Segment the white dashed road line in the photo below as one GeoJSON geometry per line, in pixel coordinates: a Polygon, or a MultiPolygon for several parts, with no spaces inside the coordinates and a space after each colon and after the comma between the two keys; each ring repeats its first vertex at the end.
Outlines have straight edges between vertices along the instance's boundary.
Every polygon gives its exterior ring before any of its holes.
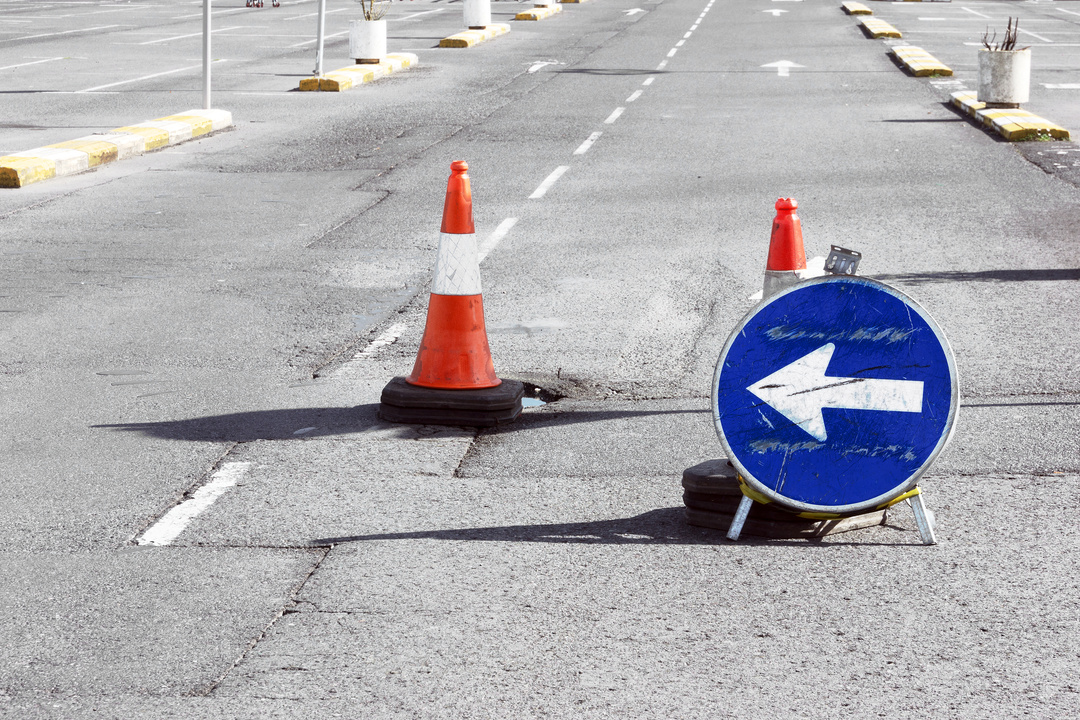
{"type": "Polygon", "coordinates": [[[510,231],[519,219],[515,217],[511,217],[503,220],[478,248],[478,262],[482,262],[510,231]]]}
{"type": "Polygon", "coordinates": [[[538,199],[544,196],[547,192],[569,168],[569,166],[559,166],[545,179],[529,197],[529,199],[538,199]]]}
{"type": "Polygon", "coordinates": [[[405,324],[392,324],[387,330],[371,342],[361,351],[355,354],[353,359],[358,359],[370,357],[377,353],[382,348],[391,345],[404,333],[407,328],[405,324]]]}
{"type": "Polygon", "coordinates": [[[573,155],[581,155],[585,154],[602,134],[602,131],[595,131],[574,151],[573,155]]]}
{"type": "Polygon", "coordinates": [[[230,462],[222,465],[207,484],[195,491],[191,498],[174,507],[139,537],[137,541],[138,545],[162,546],[171,544],[188,526],[192,520],[212,505],[215,501],[244,476],[251,466],[251,462],[230,462]]]}

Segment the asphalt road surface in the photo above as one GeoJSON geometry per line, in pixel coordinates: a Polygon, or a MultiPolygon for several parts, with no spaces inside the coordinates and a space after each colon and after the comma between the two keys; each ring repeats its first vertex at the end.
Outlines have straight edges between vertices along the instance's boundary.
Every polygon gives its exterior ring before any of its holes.
{"type": "MultiPolygon", "coordinates": [[[[493,21],[512,23],[512,32],[466,51],[435,46],[462,26],[460,2],[395,2],[389,16],[389,50],[417,53],[419,66],[341,94],[295,91],[315,67],[315,1],[250,8],[225,0],[213,4],[213,106],[233,112],[232,129],[75,175],[0,192],[0,716],[14,718],[483,718],[1072,717],[1080,714],[1080,372],[1080,250],[1076,147],[1071,142],[1006,144],[946,106],[955,81],[973,89],[976,47],[986,29],[1019,14],[1034,51],[1031,111],[1080,133],[1080,9],[1067,2],[867,3],[957,72],[953,79],[911,78],[832,1],[592,0],[540,22],[512,22],[522,3],[493,2],[493,21]],[[938,545],[923,546],[906,505],[891,509],[887,524],[813,541],[739,540],[684,523],[682,470],[723,454],[711,421],[709,387],[720,348],[760,291],[776,198],[796,197],[809,257],[825,255],[833,243],[862,251],[861,274],[889,282],[928,309],[952,343],[961,384],[957,433],[920,483],[937,519],[938,545]],[[489,338],[499,376],[523,380],[544,403],[496,431],[389,424],[375,417],[382,386],[411,369],[423,328],[449,163],[469,161],[489,338]],[[196,496],[207,502],[172,540],[145,543],[170,508],[196,496]]],[[[0,156],[201,107],[201,2],[0,1],[0,156]]],[[[348,65],[347,21],[359,15],[356,3],[328,0],[326,70],[348,65]]]]}

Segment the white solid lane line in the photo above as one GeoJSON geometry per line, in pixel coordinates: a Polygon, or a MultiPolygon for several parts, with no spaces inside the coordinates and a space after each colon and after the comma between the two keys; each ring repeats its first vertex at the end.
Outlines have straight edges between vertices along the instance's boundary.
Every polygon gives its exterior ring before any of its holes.
{"type": "Polygon", "coordinates": [[[1047,43],[1053,43],[1053,41],[1045,37],[1024,29],[1017,28],[1019,32],[1026,34],[1047,43]]]}
{"type": "MultiPolygon", "coordinates": [[[[247,12],[248,8],[235,8],[237,9],[220,10],[212,11],[211,14],[213,18],[220,15],[232,14],[240,12],[247,12]]],[[[203,15],[200,11],[200,13],[181,16],[175,16],[171,19],[186,19],[199,17],[200,19],[203,15]]]]}
{"type": "MultiPolygon", "coordinates": [[[[165,38],[138,43],[138,45],[147,45],[166,42],[193,37],[201,37],[202,33],[200,30],[200,32],[165,38]]],[[[242,29],[249,26],[235,26],[231,27],[221,28],[212,30],[211,33],[218,33],[238,29],[242,29]]]]}
{"type": "MultiPolygon", "coordinates": [[[[203,67],[200,64],[144,76],[138,78],[97,86],[83,90],[75,91],[75,93],[89,93],[99,90],[140,81],[177,73],[203,67]]],[[[226,60],[216,60],[213,62],[223,62],[226,60]]]]}
{"type": "Polygon", "coordinates": [[[76,33],[91,32],[91,31],[123,27],[120,25],[110,25],[106,26],[102,26],[87,28],[58,32],[12,38],[7,41],[12,41],[32,39],[65,35],[76,33]]]}
{"type": "Polygon", "coordinates": [[[160,546],[169,545],[186,529],[193,519],[208,508],[246,473],[253,463],[247,462],[230,462],[222,465],[207,484],[200,488],[187,500],[174,507],[139,537],[136,544],[160,546]]]}
{"type": "Polygon", "coordinates": [[[62,57],[55,57],[53,58],[49,58],[23,63],[1,67],[0,66],[0,70],[12,69],[25,66],[38,64],[62,59],[65,59],[62,57]]]}
{"type": "Polygon", "coordinates": [[[568,166],[559,166],[545,179],[529,197],[529,199],[538,199],[544,196],[547,192],[569,168],[568,166]]]}
{"type": "Polygon", "coordinates": [[[403,22],[413,21],[417,17],[431,13],[436,13],[441,12],[446,8],[439,8],[437,9],[413,13],[403,18],[386,18],[388,21],[403,22]]]}
{"type": "MultiPolygon", "coordinates": [[[[288,48],[294,48],[299,47],[313,43],[317,43],[318,37],[306,41],[288,46],[288,48]]],[[[324,40],[336,37],[347,34],[351,31],[347,30],[327,35],[324,38],[324,40]]]]}

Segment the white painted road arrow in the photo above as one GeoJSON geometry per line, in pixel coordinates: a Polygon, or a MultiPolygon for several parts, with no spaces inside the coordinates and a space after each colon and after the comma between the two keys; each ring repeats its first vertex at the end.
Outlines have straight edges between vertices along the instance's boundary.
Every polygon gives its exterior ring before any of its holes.
{"type": "Polygon", "coordinates": [[[785,60],[763,65],[760,67],[769,68],[776,68],[779,77],[789,77],[791,68],[801,68],[806,67],[793,62],[785,60]]]}
{"type": "Polygon", "coordinates": [[[556,61],[540,61],[535,63],[528,69],[528,73],[534,73],[540,70],[544,67],[550,65],[556,65],[560,64],[556,61]]]}
{"type": "Polygon", "coordinates": [[[761,12],[772,14],[775,17],[779,17],[781,14],[789,12],[789,11],[782,9],[772,9],[768,10],[765,10],[761,12]]]}
{"type": "Polygon", "coordinates": [[[824,407],[847,409],[922,413],[923,382],[919,381],[832,377],[825,375],[835,349],[834,343],[829,343],[747,387],[749,391],[819,441],[825,441],[827,437],[822,411],[824,407]]]}
{"type": "Polygon", "coordinates": [[[634,8],[632,9],[622,11],[628,16],[626,17],[632,16],[638,13],[642,13],[647,12],[640,8],[634,8]]]}

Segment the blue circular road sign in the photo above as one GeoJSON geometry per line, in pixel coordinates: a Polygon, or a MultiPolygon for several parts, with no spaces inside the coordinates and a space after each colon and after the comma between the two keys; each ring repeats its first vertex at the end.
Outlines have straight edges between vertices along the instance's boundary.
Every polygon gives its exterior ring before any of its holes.
{"type": "Polygon", "coordinates": [[[775,502],[800,512],[850,513],[871,509],[908,492],[944,447],[954,427],[958,403],[958,385],[954,359],[947,340],[933,319],[910,298],[882,283],[860,277],[834,276],[807,281],[784,290],[753,309],[736,327],[721,352],[713,379],[712,402],[715,427],[727,455],[748,485],[775,502]]]}

